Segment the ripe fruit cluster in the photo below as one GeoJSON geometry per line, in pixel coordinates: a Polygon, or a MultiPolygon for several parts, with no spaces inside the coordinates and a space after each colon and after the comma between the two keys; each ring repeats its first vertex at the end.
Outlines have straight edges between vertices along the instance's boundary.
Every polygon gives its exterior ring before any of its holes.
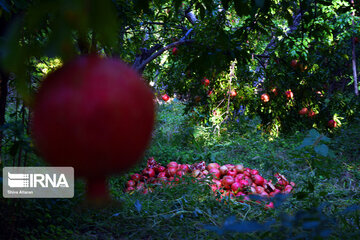
{"type": "MultiPolygon", "coordinates": [[[[209,78],[208,80],[205,76],[201,81],[201,84],[205,86],[206,87],[208,87],[210,84],[209,78]]],[[[233,98],[237,96],[237,92],[233,89],[232,90],[227,92],[228,95],[233,98]]],[[[208,90],[207,93],[208,97],[209,96],[214,93],[213,90],[208,90]]],[[[196,96],[195,98],[195,102],[200,102],[196,100],[196,96]]]]}
{"type": "MultiPolygon", "coordinates": [[[[257,169],[246,168],[240,164],[235,165],[229,164],[221,166],[217,163],[211,163],[207,165],[203,162],[192,164],[179,164],[176,162],[171,162],[165,167],[157,163],[153,157],[148,159],[147,167],[143,170],[141,174],[137,173],[131,175],[131,179],[127,181],[125,192],[141,191],[143,194],[153,190],[157,186],[171,185],[172,186],[181,182],[183,176],[187,175],[196,179],[198,183],[207,183],[211,189],[219,198],[228,197],[232,199],[236,199],[250,201],[249,195],[254,194],[267,198],[272,197],[280,193],[290,193],[296,184],[288,181],[282,174],[275,174],[277,181],[274,185],[271,180],[267,180],[260,175],[257,169]]],[[[272,202],[266,204],[270,208],[274,207],[272,202]]]]}
{"type": "MultiPolygon", "coordinates": [[[[328,99],[325,100],[325,94],[330,90],[328,84],[320,84],[315,88],[311,85],[311,81],[300,80],[300,85],[290,84],[284,86],[281,81],[273,80],[271,79],[264,84],[253,106],[249,106],[250,112],[258,112],[262,120],[261,127],[263,130],[271,135],[278,135],[280,131],[284,133],[293,132],[296,128],[311,127],[322,128],[326,127],[329,131],[340,127],[342,122],[335,116],[327,119],[324,116],[331,114],[335,114],[335,108],[331,107],[331,112],[327,112],[330,108],[326,107],[328,99]],[[295,120],[297,112],[301,117],[302,123],[290,121],[290,117],[295,120]],[[288,89],[278,90],[276,84],[279,84],[282,88],[286,87],[288,89]],[[277,97],[278,92],[282,96],[277,97]]],[[[300,72],[308,71],[313,72],[313,68],[307,65],[307,63],[297,59],[289,59],[288,64],[293,70],[297,71],[296,75],[298,79],[307,78],[307,74],[303,76],[300,72]]],[[[276,63],[279,63],[279,59],[275,58],[276,63]]]]}
{"type": "MultiPolygon", "coordinates": [[[[308,109],[307,107],[303,107],[303,108],[299,110],[299,115],[309,117],[307,118],[312,118],[316,116],[317,114],[312,108],[308,109]]],[[[260,98],[262,102],[266,103],[270,101],[270,95],[267,93],[263,93],[260,98]]],[[[330,119],[327,124],[327,127],[331,129],[335,128],[337,127],[337,123],[335,120],[331,119],[330,119]]],[[[290,100],[294,98],[294,96],[293,92],[289,89],[290,90],[285,91],[285,95],[288,100],[290,100]]],[[[277,90],[276,88],[272,88],[270,91],[276,96],[277,94],[277,90]]],[[[321,97],[323,97],[322,93],[319,91],[317,91],[316,94],[317,94],[321,97]]],[[[294,61],[293,63],[295,64],[296,62],[294,61]]]]}
{"type": "MultiPolygon", "coordinates": [[[[263,93],[260,98],[262,102],[266,103],[270,101],[270,97],[268,93],[263,93]]],[[[285,92],[285,96],[286,96],[288,100],[293,99],[294,95],[292,91],[290,90],[286,91],[285,92]]],[[[277,94],[277,90],[278,89],[275,88],[271,89],[271,92],[275,95],[273,96],[277,96],[278,92],[277,94]]]]}
{"type": "Polygon", "coordinates": [[[303,108],[299,111],[299,113],[300,115],[307,116],[311,118],[315,116],[316,114],[312,109],[308,110],[309,109],[305,107],[303,108]]]}

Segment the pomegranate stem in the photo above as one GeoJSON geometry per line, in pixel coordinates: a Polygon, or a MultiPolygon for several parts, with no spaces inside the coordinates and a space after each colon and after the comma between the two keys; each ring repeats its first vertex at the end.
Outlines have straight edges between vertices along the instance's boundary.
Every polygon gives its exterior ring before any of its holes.
{"type": "Polygon", "coordinates": [[[86,191],[87,195],[87,198],[91,200],[92,199],[103,199],[105,200],[110,198],[108,188],[106,177],[98,177],[94,178],[88,178],[87,181],[87,187],[86,191]]]}

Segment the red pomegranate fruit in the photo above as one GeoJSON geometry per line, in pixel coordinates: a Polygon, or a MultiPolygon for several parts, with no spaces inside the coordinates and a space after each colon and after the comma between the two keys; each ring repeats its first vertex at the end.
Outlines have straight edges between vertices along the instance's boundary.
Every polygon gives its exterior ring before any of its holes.
{"type": "Polygon", "coordinates": [[[154,122],[154,109],[153,94],[137,72],[120,60],[100,57],[95,55],[78,57],[66,63],[60,68],[48,75],[42,83],[35,97],[33,108],[33,116],[31,124],[32,134],[37,149],[47,162],[54,166],[74,166],[75,176],[87,178],[88,198],[108,197],[108,192],[106,181],[108,175],[122,172],[134,166],[142,156],[150,141],[154,122]]]}

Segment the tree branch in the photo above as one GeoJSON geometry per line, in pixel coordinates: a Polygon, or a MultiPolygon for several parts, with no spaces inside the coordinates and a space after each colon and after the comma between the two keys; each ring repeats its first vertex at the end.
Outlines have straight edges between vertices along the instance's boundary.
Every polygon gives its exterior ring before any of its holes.
{"type": "Polygon", "coordinates": [[[198,21],[195,15],[190,11],[188,12],[186,12],[185,16],[192,25],[195,25],[197,22],[198,21]]]}
{"type": "Polygon", "coordinates": [[[176,46],[191,42],[193,41],[191,40],[187,40],[182,38],[181,40],[177,41],[166,46],[161,49],[147,58],[143,61],[140,62],[142,63],[136,63],[136,61],[133,65],[133,69],[134,67],[137,71],[142,72],[146,65],[153,60],[159,56],[165,51],[170,49],[176,46]]]}
{"type": "MultiPolygon", "coordinates": [[[[284,34],[287,36],[295,31],[298,27],[301,21],[302,12],[301,14],[301,12],[294,15],[293,19],[293,25],[289,27],[291,28],[284,34]]],[[[270,56],[272,52],[272,50],[276,47],[277,41],[276,43],[276,38],[277,37],[273,36],[270,42],[266,47],[264,52],[259,56],[270,56]]],[[[257,85],[264,80],[264,76],[263,73],[260,73],[260,75],[258,79],[255,83],[257,85]]],[[[268,60],[267,58],[264,63],[262,62],[258,59],[265,72],[268,60]]],[[[260,66],[258,66],[255,71],[255,72],[259,72],[261,71],[260,66]]],[[[281,43],[283,40],[279,42],[281,43]]]]}
{"type": "MultiPolygon", "coordinates": [[[[352,67],[353,71],[354,85],[354,91],[356,96],[360,95],[359,94],[358,85],[357,73],[356,60],[356,55],[355,38],[353,35],[352,40],[352,67]]],[[[354,20],[355,16],[355,9],[354,0],[351,0],[351,3],[354,9],[352,13],[352,22],[353,28],[355,28],[355,24],[354,20]]]]}
{"type": "MultiPolygon", "coordinates": [[[[159,56],[164,52],[176,46],[177,46],[194,41],[190,39],[187,39],[192,31],[193,31],[193,28],[192,28],[188,30],[187,31],[183,37],[178,41],[172,43],[158,50],[158,48],[153,51],[150,50],[146,52],[145,53],[146,49],[141,49],[142,51],[141,55],[137,56],[133,64],[133,68],[135,68],[138,72],[142,73],[144,70],[146,65],[159,56]],[[156,52],[154,51],[159,50],[156,52]]],[[[198,20],[197,19],[195,15],[189,9],[185,11],[185,16],[191,24],[195,25],[198,20]]],[[[161,24],[163,23],[157,22],[155,23],[157,24],[161,24]]]]}

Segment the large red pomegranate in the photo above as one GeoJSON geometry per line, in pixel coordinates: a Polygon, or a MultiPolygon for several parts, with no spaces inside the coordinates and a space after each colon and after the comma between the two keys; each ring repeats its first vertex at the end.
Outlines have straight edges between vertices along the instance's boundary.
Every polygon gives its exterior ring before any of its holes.
{"type": "Polygon", "coordinates": [[[43,82],[35,98],[33,109],[32,133],[37,149],[47,162],[55,166],[73,166],[76,176],[83,177],[88,180],[88,194],[94,196],[107,195],[106,176],[124,171],[136,164],[143,154],[150,140],[154,122],[154,106],[152,93],[139,74],[120,60],[100,57],[95,55],[79,57],[67,63],[59,69],[48,75],[43,82]]]}

